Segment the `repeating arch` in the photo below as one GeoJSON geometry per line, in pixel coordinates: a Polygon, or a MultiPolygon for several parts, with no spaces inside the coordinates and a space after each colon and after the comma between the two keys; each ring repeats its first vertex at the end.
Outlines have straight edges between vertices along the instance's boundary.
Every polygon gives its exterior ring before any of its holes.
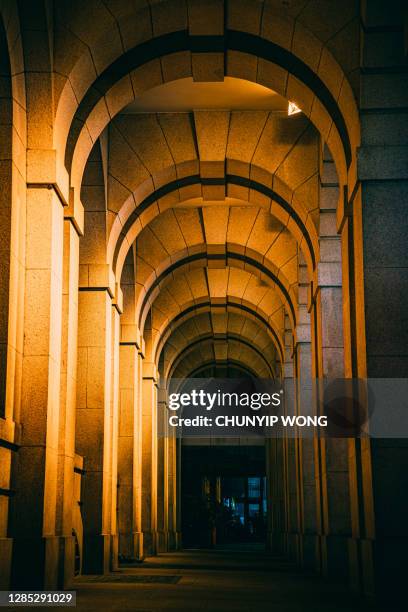
{"type": "MultiPolygon", "coordinates": [[[[247,368],[251,370],[256,377],[268,378],[271,374],[269,365],[266,364],[264,359],[257,354],[254,350],[246,346],[244,350],[236,351],[238,345],[242,350],[243,346],[242,343],[234,340],[230,340],[229,347],[233,356],[218,361],[221,363],[241,363],[245,364],[247,368]],[[238,351],[237,355],[233,354],[238,351]]],[[[181,367],[183,363],[187,362],[186,370],[191,370],[194,365],[192,355],[197,354],[197,362],[199,362],[200,367],[209,363],[216,361],[213,356],[209,355],[207,357],[206,352],[211,353],[213,342],[208,340],[203,340],[191,347],[188,347],[185,353],[181,357],[180,362],[176,359],[169,371],[169,379],[182,377],[176,373],[178,370],[180,374],[181,367]]],[[[187,374],[184,372],[182,378],[187,374]]]]}
{"type": "MultiPolygon", "coordinates": [[[[192,342],[186,345],[170,362],[164,373],[165,378],[171,378],[173,367],[174,369],[178,366],[176,364],[183,359],[185,355],[187,355],[190,349],[193,349],[201,344],[201,343],[209,341],[213,342],[215,338],[210,334],[204,334],[199,336],[192,342]]],[[[259,349],[248,341],[249,340],[236,334],[228,334],[224,337],[226,341],[234,341],[240,344],[256,354],[265,365],[272,379],[275,379],[275,373],[271,365],[259,349]]]]}
{"type": "MultiPolygon", "coordinates": [[[[258,375],[254,371],[247,366],[241,363],[239,363],[234,360],[230,360],[228,365],[232,366],[235,369],[242,372],[245,375],[255,377],[258,375]]],[[[192,377],[198,377],[202,373],[206,373],[210,367],[214,367],[214,362],[208,362],[203,364],[194,370],[194,369],[186,375],[192,377]]]]}
{"type": "Polygon", "coordinates": [[[198,248],[191,254],[182,253],[163,263],[160,274],[151,276],[145,287],[145,294],[140,294],[136,309],[139,313],[139,325],[142,330],[146,316],[162,286],[168,278],[172,279],[174,274],[185,269],[204,267],[216,262],[224,263],[228,266],[242,268],[262,278],[275,287],[281,299],[282,304],[286,306],[292,325],[296,326],[296,301],[294,293],[288,282],[279,270],[271,263],[266,264],[256,252],[243,254],[241,250],[233,245],[228,245],[223,252],[209,252],[205,244],[204,247],[198,248]]]}
{"type": "Polygon", "coordinates": [[[233,302],[230,297],[225,304],[216,303],[209,301],[187,306],[171,320],[167,326],[162,332],[153,349],[153,359],[155,363],[159,363],[164,344],[168,338],[172,331],[188,319],[204,312],[215,311],[218,309],[241,313],[246,317],[253,317],[255,321],[263,325],[273,341],[281,363],[283,360],[283,344],[279,334],[270,323],[266,314],[261,312],[252,305],[246,302],[233,302]]]}
{"type": "MultiPolygon", "coordinates": [[[[151,75],[146,75],[144,67],[172,55],[211,54],[215,53],[255,57],[264,62],[264,73],[257,77],[251,74],[236,62],[232,63],[234,76],[261,81],[269,86],[272,81],[276,91],[285,97],[289,95],[308,115],[332,146],[339,173],[344,184],[359,137],[358,117],[353,94],[341,68],[324,45],[312,34],[287,14],[283,17],[279,12],[268,11],[266,19],[283,22],[286,40],[282,40],[276,27],[267,36],[261,23],[256,33],[235,27],[229,15],[223,34],[194,35],[194,28],[188,21],[188,16],[180,17],[180,23],[172,32],[168,25],[163,33],[145,35],[144,39],[128,48],[114,51],[102,58],[96,74],[83,63],[82,73],[76,77],[81,80],[79,106],[75,101],[74,87],[71,68],[59,101],[57,116],[60,133],[65,134],[67,166],[72,170],[73,186],[79,184],[84,166],[92,144],[113,116],[135,97],[134,81],[138,91],[151,87],[151,75]],[[307,48],[314,48],[317,57],[324,58],[317,70],[311,65],[306,52],[307,48]],[[67,116],[71,118],[65,127],[61,124],[67,116]],[[294,44],[293,34],[296,30],[298,44],[294,44]],[[287,74],[291,75],[290,83],[283,76],[287,74]],[[281,72],[278,76],[272,72],[274,68],[281,72]],[[111,93],[116,93],[113,104],[111,93]]],[[[113,23],[113,28],[129,27],[129,16],[122,15],[113,23]]],[[[183,64],[183,77],[187,74],[193,75],[191,63],[187,61],[187,67],[183,64]]],[[[164,80],[172,80],[180,75],[171,70],[164,80]]],[[[139,23],[143,19],[141,10],[138,14],[139,23]]],[[[98,41],[93,41],[94,46],[98,47],[98,41]]]]}
{"type": "MultiPolygon", "coordinates": [[[[114,223],[111,230],[108,247],[108,258],[112,257],[112,266],[116,277],[120,278],[122,268],[129,248],[146,224],[162,212],[157,204],[160,199],[169,194],[179,194],[180,189],[194,185],[238,185],[248,189],[248,200],[251,204],[251,190],[267,196],[271,201],[271,213],[281,221],[287,224],[289,230],[294,236],[303,252],[311,275],[315,269],[319,256],[318,236],[315,226],[299,201],[294,202],[292,193],[290,200],[277,191],[260,182],[240,176],[229,174],[224,179],[214,178],[203,179],[198,175],[192,175],[171,182],[145,197],[127,217],[121,214],[114,223]]],[[[280,191],[288,193],[288,189],[280,186],[280,191]]],[[[275,181],[275,185],[279,188],[279,181],[275,181]]]]}
{"type": "Polygon", "coordinates": [[[185,317],[169,326],[160,341],[161,347],[155,354],[155,362],[162,365],[164,378],[167,377],[169,364],[189,345],[197,344],[200,339],[212,339],[227,344],[229,339],[242,340],[243,344],[253,347],[256,351],[270,365],[271,373],[275,378],[275,365],[278,358],[275,339],[264,325],[244,311],[238,312],[225,311],[217,313],[216,309],[206,309],[193,317],[185,317]]]}

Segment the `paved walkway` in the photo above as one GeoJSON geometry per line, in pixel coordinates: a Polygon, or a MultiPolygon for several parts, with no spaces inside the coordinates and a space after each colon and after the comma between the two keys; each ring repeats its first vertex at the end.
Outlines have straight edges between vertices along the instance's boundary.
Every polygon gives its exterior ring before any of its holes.
{"type": "Polygon", "coordinates": [[[121,567],[120,571],[103,577],[83,577],[76,583],[78,611],[129,610],[152,612],[173,610],[194,612],[204,610],[216,612],[239,611],[256,612],[260,611],[283,612],[370,612],[375,609],[344,591],[341,587],[323,582],[316,577],[300,574],[289,564],[272,558],[262,551],[237,549],[232,551],[221,550],[209,551],[187,551],[163,554],[135,566],[121,567]]]}

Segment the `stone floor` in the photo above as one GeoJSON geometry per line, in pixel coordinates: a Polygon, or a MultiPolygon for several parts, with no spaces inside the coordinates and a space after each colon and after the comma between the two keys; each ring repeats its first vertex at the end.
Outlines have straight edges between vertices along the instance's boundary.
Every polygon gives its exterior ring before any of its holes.
{"type": "Polygon", "coordinates": [[[241,547],[234,550],[217,550],[211,551],[193,550],[161,555],[136,566],[121,567],[120,571],[105,577],[81,577],[74,587],[77,591],[77,609],[82,611],[119,610],[134,610],[146,612],[174,610],[198,611],[203,610],[220,611],[234,611],[307,612],[369,612],[377,609],[344,591],[341,587],[326,583],[315,577],[299,573],[289,564],[272,558],[261,550],[245,549],[241,547]]]}

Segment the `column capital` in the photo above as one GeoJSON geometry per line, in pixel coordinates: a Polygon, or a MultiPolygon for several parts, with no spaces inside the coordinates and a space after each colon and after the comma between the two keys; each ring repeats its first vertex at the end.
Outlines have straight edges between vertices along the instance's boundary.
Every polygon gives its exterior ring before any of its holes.
{"type": "Polygon", "coordinates": [[[57,159],[56,151],[52,149],[27,149],[27,188],[48,188],[54,190],[63,206],[67,207],[69,203],[69,175],[65,168],[57,159]]]}
{"type": "Polygon", "coordinates": [[[158,376],[156,364],[152,362],[148,362],[144,361],[143,364],[143,369],[142,376],[144,380],[151,380],[155,383],[157,382],[157,378],[158,376]]]}
{"type": "Polygon", "coordinates": [[[71,187],[69,190],[69,196],[68,205],[65,210],[64,213],[65,218],[70,220],[74,226],[79,235],[82,236],[84,235],[84,207],[79,197],[78,190],[71,187]]]}
{"type": "Polygon", "coordinates": [[[342,287],[342,271],[340,262],[319,262],[317,265],[317,285],[316,289],[323,287],[342,287]]]}
{"type": "Polygon", "coordinates": [[[310,324],[301,324],[296,327],[296,336],[295,349],[296,351],[296,346],[301,343],[310,343],[311,341],[311,335],[310,324]]]}
{"type": "Polygon", "coordinates": [[[112,304],[116,309],[120,315],[123,314],[123,293],[119,283],[116,283],[116,287],[115,294],[113,297],[113,301],[112,304]]]}
{"type": "Polygon", "coordinates": [[[107,290],[111,298],[115,300],[116,292],[116,280],[113,272],[109,264],[79,264],[79,290],[82,291],[90,290],[88,291],[107,290]]]}
{"type": "Polygon", "coordinates": [[[142,340],[140,330],[136,324],[131,324],[121,323],[120,332],[120,345],[134,345],[140,352],[142,344],[142,340]]]}
{"type": "Polygon", "coordinates": [[[159,404],[163,404],[167,406],[167,389],[163,387],[158,387],[158,397],[157,395],[158,402],[159,404]]]}
{"type": "Polygon", "coordinates": [[[145,352],[146,348],[145,345],[145,341],[143,337],[141,335],[140,341],[140,345],[139,354],[142,360],[146,359],[145,358],[145,352]]]}

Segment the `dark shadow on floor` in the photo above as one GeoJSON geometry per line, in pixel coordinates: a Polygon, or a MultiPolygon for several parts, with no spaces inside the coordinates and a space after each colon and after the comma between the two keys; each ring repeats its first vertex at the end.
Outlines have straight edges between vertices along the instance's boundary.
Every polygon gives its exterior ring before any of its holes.
{"type": "MultiPolygon", "coordinates": [[[[119,571],[103,577],[82,577],[74,584],[77,591],[77,609],[82,611],[105,610],[136,610],[140,612],[152,612],[174,610],[181,611],[252,612],[256,611],[283,612],[379,612],[379,608],[351,594],[344,586],[323,581],[317,576],[304,574],[296,569],[293,564],[268,554],[262,547],[251,545],[240,545],[234,549],[217,548],[210,550],[187,550],[174,553],[167,553],[146,559],[143,564],[121,566],[119,571]]],[[[387,612],[394,612],[393,608],[387,608],[387,612]]]]}

